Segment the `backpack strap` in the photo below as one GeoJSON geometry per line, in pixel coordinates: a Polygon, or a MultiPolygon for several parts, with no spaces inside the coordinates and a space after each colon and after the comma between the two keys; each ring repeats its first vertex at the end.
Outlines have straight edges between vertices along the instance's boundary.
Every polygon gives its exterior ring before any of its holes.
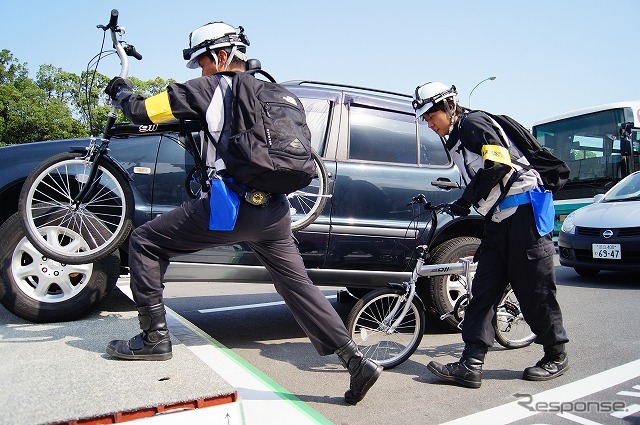
{"type": "MultiPolygon", "coordinates": [[[[494,204],[488,211],[487,216],[492,215],[498,206],[506,197],[511,187],[523,172],[511,167],[514,171],[507,182],[503,185],[502,181],[499,182],[500,186],[500,195],[494,204]]],[[[523,169],[529,170],[530,168],[519,162],[517,160],[511,153],[509,149],[512,144],[510,140],[507,136],[504,130],[490,114],[484,111],[478,111],[480,112],[484,112],[489,118],[498,130],[499,136],[501,136],[506,147],[512,162],[518,164],[523,169]]]]}
{"type": "MultiPolygon", "coordinates": [[[[227,186],[242,197],[246,195],[247,191],[248,190],[241,185],[220,174],[216,173],[217,176],[224,181],[227,186]]],[[[203,131],[207,140],[211,142],[218,151],[219,149],[219,144],[215,140],[208,129],[206,125],[203,125],[203,131]]],[[[206,160],[206,149],[203,149],[203,164],[206,160]]],[[[206,142],[204,145],[206,146],[206,142]]]]}
{"type": "MultiPolygon", "coordinates": [[[[516,145],[511,142],[503,128],[499,124],[493,117],[491,114],[485,112],[492,122],[497,128],[504,141],[508,148],[509,148],[513,145],[517,148],[517,145],[516,145]]],[[[518,158],[515,158],[508,149],[509,154],[511,161],[527,171],[533,169],[533,166],[525,164],[519,161],[518,158]]]]}

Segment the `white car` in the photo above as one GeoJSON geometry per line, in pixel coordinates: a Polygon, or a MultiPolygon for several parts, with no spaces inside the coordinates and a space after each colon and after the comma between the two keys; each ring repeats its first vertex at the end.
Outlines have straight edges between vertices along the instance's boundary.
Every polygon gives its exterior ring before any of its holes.
{"type": "Polygon", "coordinates": [[[580,208],[567,216],[563,223],[558,240],[560,264],[574,268],[576,272],[582,276],[594,276],[601,270],[628,271],[640,271],[640,171],[636,171],[623,179],[604,194],[594,197],[594,204],[580,208]]]}

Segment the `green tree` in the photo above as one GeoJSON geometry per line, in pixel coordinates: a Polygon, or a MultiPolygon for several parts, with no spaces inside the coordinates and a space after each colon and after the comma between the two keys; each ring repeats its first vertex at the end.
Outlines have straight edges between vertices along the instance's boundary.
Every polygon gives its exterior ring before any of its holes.
{"type": "MultiPolygon", "coordinates": [[[[80,81],[80,87],[79,92],[78,107],[82,121],[90,132],[95,135],[102,131],[106,122],[107,115],[111,108],[110,100],[103,90],[109,82],[110,78],[98,72],[83,72],[80,81]],[[91,105],[89,110],[86,105],[91,105]]],[[[159,77],[151,80],[144,81],[134,77],[128,78],[134,92],[146,97],[155,95],[166,89],[167,85],[176,81],[172,79],[165,80],[159,77]]],[[[125,122],[126,119],[119,110],[118,115],[118,122],[125,122]]]]}
{"type": "MultiPolygon", "coordinates": [[[[44,89],[28,77],[28,68],[26,63],[22,64],[6,49],[0,52],[0,145],[21,143],[58,138],[68,138],[86,135],[86,131],[81,123],[73,117],[72,112],[68,106],[63,95],[54,90],[44,89]]],[[[46,74],[46,68],[42,75],[46,74]]]]}
{"type": "MultiPolygon", "coordinates": [[[[110,79],[99,72],[91,71],[77,75],[48,64],[41,65],[34,80],[28,77],[29,71],[26,63],[21,63],[5,48],[0,53],[0,145],[22,143],[33,141],[80,137],[85,137],[91,134],[96,135],[101,133],[111,106],[108,98],[103,91],[110,79]]],[[[165,80],[159,77],[145,82],[132,76],[130,81],[135,92],[147,96],[154,95],[165,89],[173,80],[165,80]]],[[[118,121],[126,121],[121,114],[118,121]]]]}

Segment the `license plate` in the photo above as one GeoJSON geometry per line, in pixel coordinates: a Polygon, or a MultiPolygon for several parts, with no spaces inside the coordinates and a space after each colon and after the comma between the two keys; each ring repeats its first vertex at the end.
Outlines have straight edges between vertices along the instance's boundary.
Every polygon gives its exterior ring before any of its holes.
{"type": "Polygon", "coordinates": [[[592,244],[592,250],[593,258],[602,259],[612,259],[617,260],[621,259],[621,244],[592,244]]]}

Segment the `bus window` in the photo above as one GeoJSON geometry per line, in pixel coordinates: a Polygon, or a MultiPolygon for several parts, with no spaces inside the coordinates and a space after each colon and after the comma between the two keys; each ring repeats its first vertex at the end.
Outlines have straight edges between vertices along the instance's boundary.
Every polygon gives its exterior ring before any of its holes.
{"type": "Polygon", "coordinates": [[[541,144],[567,163],[571,171],[569,180],[563,189],[554,194],[554,202],[556,209],[556,230],[558,230],[564,217],[577,208],[592,203],[594,196],[605,192],[619,180],[640,167],[639,162],[638,148],[640,144],[640,136],[637,130],[640,126],[640,100],[600,106],[566,113],[540,121],[533,125],[532,132],[541,144]],[[631,133],[631,152],[625,152],[621,143],[621,131],[628,122],[634,129],[631,133]]]}

